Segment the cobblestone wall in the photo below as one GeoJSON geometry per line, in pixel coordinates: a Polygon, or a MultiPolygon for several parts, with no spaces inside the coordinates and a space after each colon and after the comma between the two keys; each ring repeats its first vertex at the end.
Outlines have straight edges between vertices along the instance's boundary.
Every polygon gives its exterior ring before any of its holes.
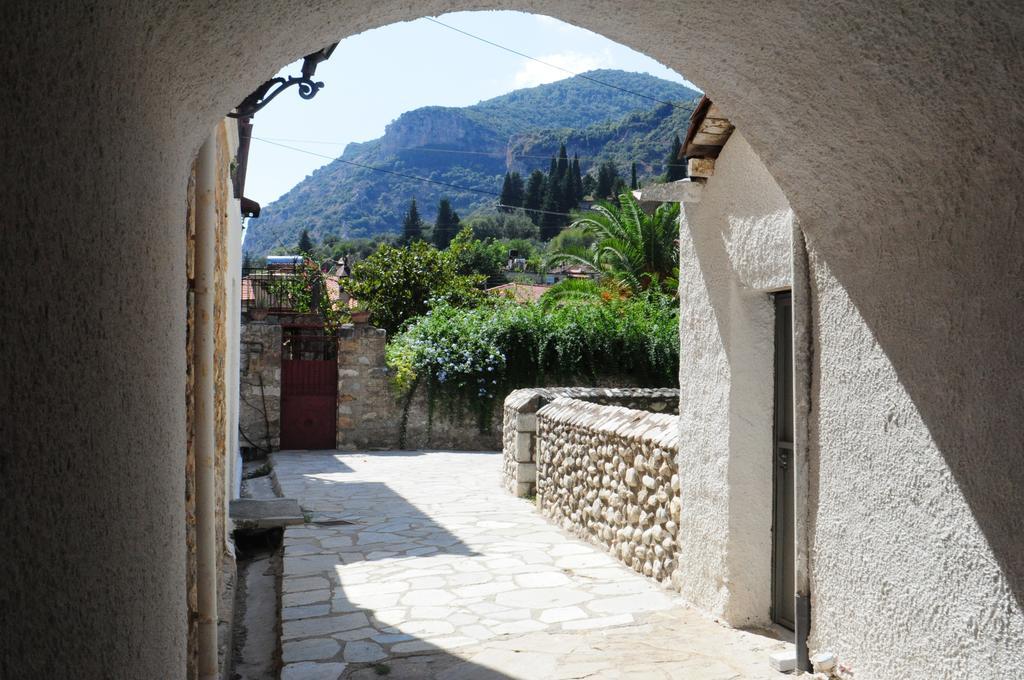
{"type": "Polygon", "coordinates": [[[538,506],[543,513],[577,535],[600,545],[634,570],[667,584],[671,582],[677,565],[676,546],[680,507],[676,452],[678,448],[678,416],[585,402],[577,399],[558,398],[536,412],[536,477],[538,506]]]}
{"type": "Polygon", "coordinates": [[[549,388],[531,388],[516,390],[509,394],[504,403],[502,423],[503,476],[505,488],[517,496],[524,497],[534,494],[536,487],[536,413],[544,405],[559,398],[570,398],[597,404],[610,405],[658,413],[678,414],[679,390],[667,388],[602,388],[580,387],[553,387],[549,388]]]}

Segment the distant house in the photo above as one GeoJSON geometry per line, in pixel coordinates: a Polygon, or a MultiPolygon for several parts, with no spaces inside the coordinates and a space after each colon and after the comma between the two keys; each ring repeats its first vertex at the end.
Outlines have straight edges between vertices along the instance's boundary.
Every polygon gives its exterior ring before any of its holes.
{"type": "Polygon", "coordinates": [[[542,295],[550,289],[549,285],[517,283],[509,283],[486,289],[487,293],[506,296],[515,301],[520,303],[535,302],[539,300],[542,295]]]}
{"type": "Polygon", "coordinates": [[[549,270],[544,275],[544,283],[548,285],[552,285],[566,279],[592,279],[596,277],[596,272],[591,268],[584,265],[563,265],[549,270]]]}

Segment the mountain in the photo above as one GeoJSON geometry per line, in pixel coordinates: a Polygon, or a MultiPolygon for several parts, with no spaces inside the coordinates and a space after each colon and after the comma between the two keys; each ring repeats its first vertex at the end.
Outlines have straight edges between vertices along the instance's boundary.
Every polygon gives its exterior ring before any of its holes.
{"type": "Polygon", "coordinates": [[[304,227],[316,241],[331,233],[343,237],[369,236],[388,232],[397,233],[410,199],[416,198],[425,221],[433,221],[439,199],[445,195],[462,216],[495,205],[505,171],[547,170],[550,158],[564,141],[570,154],[579,154],[584,173],[609,158],[620,164],[620,173],[628,179],[630,162],[637,161],[640,177],[656,175],[676,133],[682,135],[698,93],[681,85],[645,74],[611,70],[599,70],[548,84],[516,91],[466,107],[425,107],[407,112],[386,126],[383,137],[367,142],[348,144],[340,158],[314,171],[278,200],[264,207],[260,218],[250,220],[244,250],[255,255],[265,254],[276,247],[293,245],[304,227]],[[434,185],[414,178],[430,178],[434,185]]]}

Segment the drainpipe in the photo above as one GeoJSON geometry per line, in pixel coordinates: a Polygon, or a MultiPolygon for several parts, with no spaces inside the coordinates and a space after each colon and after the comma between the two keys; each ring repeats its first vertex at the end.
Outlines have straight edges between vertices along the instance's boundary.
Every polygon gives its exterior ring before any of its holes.
{"type": "Polygon", "coordinates": [[[218,675],[216,539],[215,439],[214,382],[214,281],[215,273],[217,214],[215,190],[217,179],[217,141],[215,131],[206,140],[200,150],[196,165],[196,198],[194,262],[195,274],[195,335],[193,363],[195,375],[194,410],[197,570],[198,628],[198,671],[200,680],[215,680],[218,675]]]}
{"type": "Polygon", "coordinates": [[[809,420],[811,416],[813,372],[814,368],[813,319],[811,304],[810,268],[804,235],[799,223],[795,219],[792,234],[793,259],[792,264],[792,307],[794,411],[794,500],[795,590],[795,644],[798,670],[812,671],[807,644],[811,622],[810,599],[810,551],[809,532],[810,516],[809,497],[810,489],[809,420]]]}

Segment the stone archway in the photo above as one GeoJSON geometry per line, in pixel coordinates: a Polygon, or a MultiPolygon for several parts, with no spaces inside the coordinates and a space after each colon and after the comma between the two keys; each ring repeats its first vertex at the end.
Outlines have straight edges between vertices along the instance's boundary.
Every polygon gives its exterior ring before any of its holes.
{"type": "Polygon", "coordinates": [[[0,561],[3,601],[0,628],[8,632],[0,669],[57,669],[77,676],[175,677],[184,666],[182,483],[184,363],[184,247],[179,229],[188,165],[212,123],[275,69],[312,49],[370,27],[460,9],[517,9],[547,14],[601,33],[685,73],[727,111],[790,199],[806,237],[814,354],[809,427],[815,588],[830,595],[815,605],[818,641],[848,647],[871,676],[885,658],[892,676],[909,675],[915,659],[937,657],[963,636],[974,641],[969,655],[1001,668],[1024,637],[1024,556],[1017,519],[1024,504],[1022,398],[1016,385],[1024,358],[1018,337],[1022,325],[1020,201],[1024,123],[1017,112],[1024,95],[1021,15],[1011,3],[902,6],[881,1],[783,5],[651,3],[627,10],[616,0],[349,2],[314,0],[301,6],[182,2],[175,5],[78,3],[56,10],[17,0],[0,9],[7,36],[0,76],[7,89],[0,131],[0,199],[6,208],[0,244],[9,261],[0,289],[13,330],[0,336],[6,386],[0,410],[10,449],[0,466],[11,559],[0,561]],[[853,578],[843,563],[869,565],[853,578]],[[916,653],[895,660],[910,638],[916,653]]]}

